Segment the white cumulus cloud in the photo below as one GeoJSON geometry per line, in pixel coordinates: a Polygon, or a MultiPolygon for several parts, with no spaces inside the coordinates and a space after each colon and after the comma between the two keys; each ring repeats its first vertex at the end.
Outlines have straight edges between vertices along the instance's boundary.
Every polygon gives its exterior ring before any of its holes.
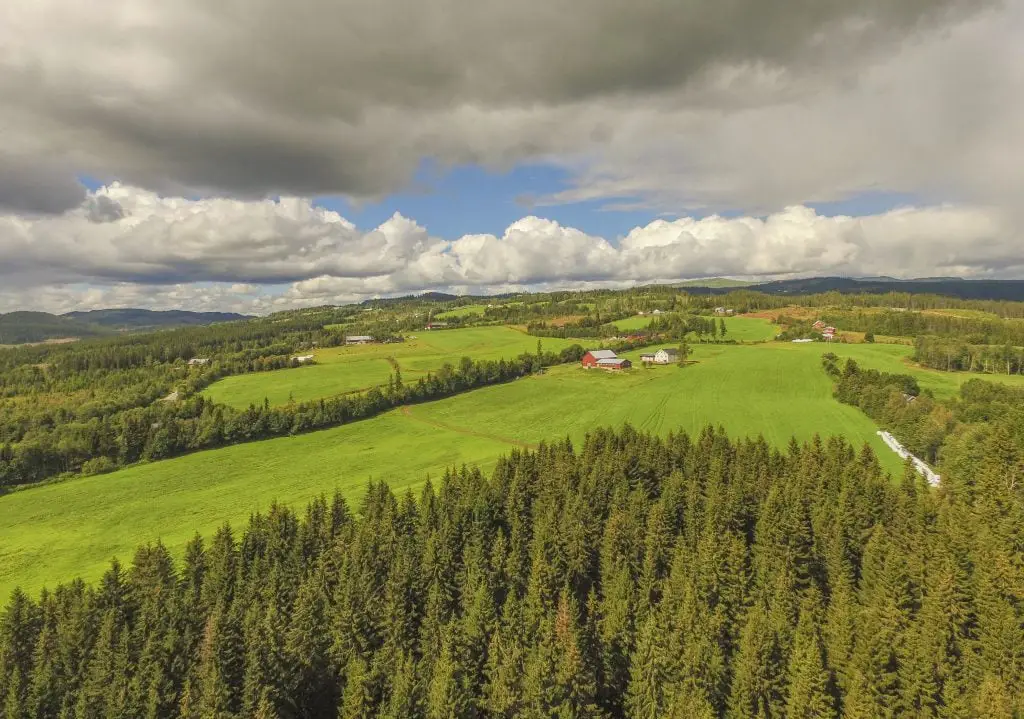
{"type": "Polygon", "coordinates": [[[792,206],[766,216],[660,219],[618,238],[599,237],[534,215],[513,222],[502,235],[474,234],[448,240],[433,236],[415,221],[397,214],[373,230],[362,230],[338,214],[300,198],[256,201],[164,197],[123,184],[92,192],[81,205],[58,216],[0,215],[0,307],[65,310],[107,306],[220,309],[255,312],[435,289],[487,293],[513,288],[623,286],[715,275],[769,277],[818,274],[918,276],[1011,277],[1023,273],[1022,238],[1010,216],[996,208],[976,206],[911,207],[864,217],[824,216],[805,206],[792,206]]]}

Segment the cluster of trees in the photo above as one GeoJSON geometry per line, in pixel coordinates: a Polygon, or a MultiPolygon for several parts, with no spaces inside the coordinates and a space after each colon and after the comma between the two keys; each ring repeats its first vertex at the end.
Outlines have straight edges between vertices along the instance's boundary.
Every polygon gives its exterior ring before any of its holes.
{"type": "Polygon", "coordinates": [[[955,338],[966,344],[984,345],[1007,344],[1014,346],[1024,345],[1024,324],[1016,319],[1002,319],[995,317],[967,317],[926,312],[884,310],[879,312],[849,311],[842,312],[830,311],[822,315],[822,320],[829,324],[849,330],[882,335],[909,337],[928,335],[955,338]]]}
{"type": "Polygon", "coordinates": [[[684,340],[691,335],[695,335],[699,342],[713,342],[726,341],[728,332],[724,319],[694,314],[684,314],[678,313],[654,316],[648,326],[647,331],[662,335],[667,341],[684,340]]]}
{"type": "Polygon", "coordinates": [[[179,419],[198,416],[205,410],[201,400],[183,404],[159,401],[175,392],[184,399],[222,376],[294,366],[291,356],[300,347],[312,344],[316,331],[306,326],[252,322],[186,329],[61,346],[17,348],[0,352],[0,486],[38,481],[57,474],[81,471],[90,460],[104,458],[92,468],[103,469],[137,455],[135,438],[148,436],[179,419]],[[197,356],[210,360],[208,364],[189,366],[187,361],[197,356]]]}
{"type": "Polygon", "coordinates": [[[822,332],[814,327],[811,320],[796,318],[782,314],[777,317],[776,322],[783,328],[776,337],[780,341],[790,341],[796,339],[810,339],[819,340],[823,339],[822,332]]]}
{"type": "Polygon", "coordinates": [[[917,382],[912,376],[891,374],[862,368],[852,359],[839,368],[836,355],[829,353],[822,358],[825,369],[836,380],[835,395],[838,400],[860,408],[878,424],[893,433],[908,450],[930,463],[947,467],[960,465],[965,477],[977,460],[977,453],[995,437],[1002,448],[999,458],[1008,482],[1016,482],[1016,477],[1024,475],[1024,389],[973,379],[961,385],[958,395],[948,400],[940,400],[919,391],[917,382]]]}
{"type": "Polygon", "coordinates": [[[956,423],[951,409],[928,394],[922,394],[916,379],[908,375],[885,373],[877,370],[861,368],[855,360],[849,358],[840,369],[836,355],[828,353],[823,356],[823,367],[836,381],[834,396],[841,402],[860,408],[880,426],[889,431],[911,452],[927,462],[934,464],[938,461],[941,447],[956,423]]]}
{"type": "Polygon", "coordinates": [[[527,354],[513,360],[477,361],[464,357],[458,367],[446,365],[411,384],[404,384],[398,371],[385,386],[367,392],[272,408],[266,403],[240,411],[208,401],[199,394],[173,402],[154,402],[116,412],[78,419],[66,418],[46,432],[37,431],[14,442],[0,441],[0,487],[36,482],[60,474],[72,472],[96,473],[108,471],[142,460],[158,460],[196,450],[331,427],[373,416],[392,407],[442,398],[477,387],[504,382],[533,373],[543,366],[579,361],[585,351],[578,344],[556,353],[527,354]]]}
{"type": "Polygon", "coordinates": [[[1019,717],[1024,710],[1024,588],[1020,536],[1024,518],[1020,487],[1005,484],[999,444],[990,442],[969,475],[948,474],[943,491],[930,491],[910,471],[899,483],[882,474],[875,457],[836,438],[775,451],[762,440],[732,442],[718,431],[656,438],[627,429],[594,432],[578,450],[565,440],[502,459],[489,479],[476,470],[453,471],[418,494],[395,496],[382,484],[371,485],[355,515],[340,498],[314,501],[301,517],[279,506],[252,518],[242,534],[225,527],[208,540],[193,539],[178,566],[161,544],[140,547],[129,567],[115,563],[95,586],[73,581],[35,598],[16,591],[0,617],[0,717],[33,719],[124,716],[206,718],[628,717],[632,719],[788,717],[1019,717]]]}
{"type": "MultiPolygon", "coordinates": [[[[627,331],[631,335],[647,338],[651,342],[662,342],[681,341],[693,335],[701,342],[714,342],[725,341],[728,332],[724,319],[717,319],[710,316],[687,313],[673,312],[652,316],[647,326],[641,329],[627,331]]],[[[533,321],[527,327],[529,334],[542,337],[573,338],[617,337],[626,332],[615,325],[614,320],[635,316],[635,312],[617,316],[597,313],[567,323],[552,325],[543,320],[533,321]]]]}
{"type": "Polygon", "coordinates": [[[959,337],[920,336],[915,341],[915,349],[914,360],[924,366],[947,371],[966,371],[993,374],[1024,374],[1024,348],[1008,344],[1000,345],[971,344],[959,337]]]}

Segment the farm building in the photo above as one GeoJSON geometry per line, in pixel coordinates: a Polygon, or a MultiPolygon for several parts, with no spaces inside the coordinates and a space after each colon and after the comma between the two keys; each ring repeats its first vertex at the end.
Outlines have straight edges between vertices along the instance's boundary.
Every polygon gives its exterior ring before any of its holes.
{"type": "Polygon", "coordinates": [[[651,353],[644,353],[646,354],[641,354],[640,359],[642,363],[649,364],[655,362],[655,354],[651,353]]]}
{"type": "Polygon", "coordinates": [[[361,345],[371,343],[375,340],[372,336],[354,335],[350,336],[345,336],[344,340],[346,345],[361,345]]]}
{"type": "Polygon", "coordinates": [[[445,328],[448,326],[447,322],[428,322],[425,327],[426,330],[441,329],[445,328]]]}
{"type": "Polygon", "coordinates": [[[597,363],[597,367],[601,369],[610,370],[618,370],[627,369],[632,366],[630,360],[623,358],[615,357],[613,358],[598,359],[597,363]]]}
{"type": "Polygon", "coordinates": [[[617,359],[617,356],[615,352],[610,350],[590,350],[581,358],[581,365],[586,368],[590,368],[597,367],[599,362],[602,360],[611,359],[617,359]]]}
{"type": "Polygon", "coordinates": [[[654,363],[664,365],[679,361],[680,357],[678,350],[670,348],[668,349],[659,349],[654,355],[654,363]]]}
{"type": "Polygon", "coordinates": [[[210,362],[210,358],[193,358],[188,360],[188,365],[193,366],[201,365],[205,365],[210,362]]]}
{"type": "Polygon", "coordinates": [[[314,356],[313,354],[304,355],[296,356],[290,358],[300,363],[304,363],[313,360],[314,356]]]}
{"type": "Polygon", "coordinates": [[[813,323],[813,328],[816,330],[823,330],[826,326],[824,322],[820,320],[818,320],[813,323]]]}
{"type": "Polygon", "coordinates": [[[836,328],[832,327],[825,327],[822,331],[822,335],[825,340],[830,341],[835,337],[836,332],[836,328]]]}

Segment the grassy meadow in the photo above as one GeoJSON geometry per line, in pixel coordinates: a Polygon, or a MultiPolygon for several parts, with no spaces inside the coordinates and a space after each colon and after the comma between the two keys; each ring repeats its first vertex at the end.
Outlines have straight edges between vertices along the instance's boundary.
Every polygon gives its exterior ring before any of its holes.
{"type": "MultiPolygon", "coordinates": [[[[345,346],[314,351],[315,365],[228,377],[213,384],[203,393],[216,402],[243,409],[252,404],[262,404],[265,398],[273,405],[285,404],[291,400],[302,402],[369,388],[386,382],[393,371],[392,362],[399,366],[405,380],[412,380],[447,363],[457,364],[464,355],[477,359],[492,359],[513,358],[523,353],[536,351],[537,338],[506,326],[492,326],[418,332],[404,343],[345,346]]],[[[544,338],[542,342],[545,351],[556,351],[575,342],[544,338]]]]}
{"type": "Polygon", "coordinates": [[[482,304],[471,304],[454,308],[445,312],[434,315],[434,319],[441,321],[446,319],[466,317],[472,315],[483,315],[487,306],[482,304]]]}
{"type": "MultiPolygon", "coordinates": [[[[735,316],[733,317],[724,317],[727,330],[726,338],[744,342],[755,342],[773,339],[779,333],[779,328],[769,320],[755,317],[735,316]]],[[[620,331],[632,331],[646,328],[654,317],[649,315],[645,316],[638,315],[613,322],[620,331]]]]}

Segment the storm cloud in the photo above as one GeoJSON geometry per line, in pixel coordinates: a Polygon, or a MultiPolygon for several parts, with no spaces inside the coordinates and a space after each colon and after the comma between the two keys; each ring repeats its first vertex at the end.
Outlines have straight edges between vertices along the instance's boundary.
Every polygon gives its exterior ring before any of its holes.
{"type": "MultiPolygon", "coordinates": [[[[0,24],[0,151],[14,149],[41,162],[66,161],[74,171],[107,180],[117,179],[164,193],[217,194],[250,198],[273,194],[378,197],[403,186],[422,160],[505,165],[524,159],[604,156],[632,169],[649,150],[634,133],[661,120],[670,128],[690,128],[697,141],[700,121],[752,107],[772,106],[854,82],[860,71],[893,58],[909,41],[938,36],[1000,4],[979,0],[791,0],[787,3],[647,0],[523,0],[443,0],[435,4],[401,0],[316,0],[235,2],[111,0],[102,9],[69,0],[13,0],[0,24]]],[[[24,193],[9,193],[7,204],[29,210],[66,209],[66,199],[45,204],[24,193]]],[[[671,145],[674,132],[661,127],[659,138],[671,145]]],[[[70,174],[53,180],[54,192],[72,179],[70,174]]]]}

